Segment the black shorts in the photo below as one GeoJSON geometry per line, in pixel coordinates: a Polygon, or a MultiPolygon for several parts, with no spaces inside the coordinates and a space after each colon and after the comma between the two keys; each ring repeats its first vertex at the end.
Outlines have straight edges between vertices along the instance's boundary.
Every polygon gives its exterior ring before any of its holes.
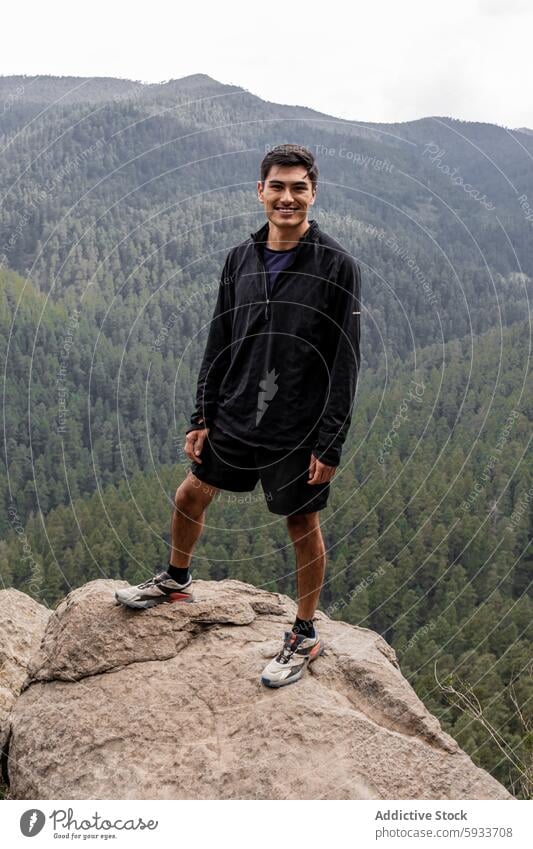
{"type": "Polygon", "coordinates": [[[311,457],[311,447],[301,447],[293,449],[272,450],[267,448],[251,446],[225,433],[214,424],[210,429],[200,456],[203,463],[191,462],[191,471],[198,479],[211,486],[235,492],[249,492],[255,489],[259,479],[269,511],[279,515],[292,515],[314,512],[326,507],[329,495],[330,482],[309,485],[307,482],[311,457]]]}

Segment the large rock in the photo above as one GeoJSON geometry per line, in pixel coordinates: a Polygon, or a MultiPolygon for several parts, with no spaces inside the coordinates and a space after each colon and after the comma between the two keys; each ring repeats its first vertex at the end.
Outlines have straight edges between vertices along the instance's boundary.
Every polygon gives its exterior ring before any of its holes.
{"type": "Polygon", "coordinates": [[[26,594],[14,589],[0,591],[0,750],[4,747],[9,731],[8,718],[14,702],[20,691],[27,674],[27,667],[31,657],[38,649],[51,611],[26,594]]]}
{"type": "Polygon", "coordinates": [[[115,604],[114,590],[125,583],[100,579],[70,593],[51,616],[40,651],[30,665],[28,680],[11,713],[9,773],[11,799],[236,799],[501,799],[512,798],[496,780],[475,765],[424,706],[400,672],[393,649],[375,632],[332,620],[319,611],[316,620],[327,649],[298,683],[279,689],[266,689],[259,680],[266,661],[279,650],[282,632],[294,622],[295,604],[287,597],[235,581],[195,582],[196,603],[167,605],[136,612],[115,604]]]}

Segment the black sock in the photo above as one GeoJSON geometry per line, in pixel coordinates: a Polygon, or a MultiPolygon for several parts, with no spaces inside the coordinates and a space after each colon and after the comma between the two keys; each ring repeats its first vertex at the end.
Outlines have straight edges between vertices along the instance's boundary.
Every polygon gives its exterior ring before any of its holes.
{"type": "Polygon", "coordinates": [[[169,563],[167,571],[171,578],[181,585],[185,584],[189,578],[189,568],[187,567],[183,568],[175,567],[169,563]]]}
{"type": "Polygon", "coordinates": [[[303,634],[304,637],[309,638],[314,638],[316,634],[312,619],[308,620],[302,620],[297,615],[295,621],[292,627],[292,631],[298,633],[303,634]]]}

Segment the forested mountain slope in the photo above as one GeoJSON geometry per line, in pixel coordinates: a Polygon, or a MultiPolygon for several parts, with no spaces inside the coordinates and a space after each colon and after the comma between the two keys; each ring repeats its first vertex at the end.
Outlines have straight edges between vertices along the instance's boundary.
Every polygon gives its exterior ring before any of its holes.
{"type": "MultiPolygon", "coordinates": [[[[442,679],[449,671],[472,684],[488,715],[524,763],[528,759],[527,740],[511,698],[510,681],[526,712],[533,692],[528,668],[533,612],[531,593],[532,474],[528,451],[533,413],[531,375],[523,373],[530,351],[529,323],[521,321],[503,331],[493,330],[479,337],[429,347],[417,352],[417,368],[397,360],[365,372],[353,425],[322,522],[329,562],[320,606],[328,614],[378,631],[397,649],[404,672],[433,713],[477,761],[510,787],[508,766],[484,730],[447,702],[434,680],[434,662],[442,679]]],[[[19,528],[13,526],[0,546],[2,584],[15,586],[53,605],[71,588],[98,577],[124,578],[136,583],[167,562],[172,495],[187,472],[187,464],[173,463],[142,472],[50,511],[46,517],[34,515],[23,528],[32,553],[25,552],[19,528]]],[[[259,485],[251,494],[221,492],[209,509],[205,532],[196,549],[193,571],[201,579],[237,578],[267,588],[295,594],[294,557],[283,522],[269,514],[259,485]]],[[[76,467],[66,461],[67,476],[75,482],[76,467]]],[[[54,469],[42,473],[53,485],[54,469]]],[[[57,465],[57,477],[62,480],[65,467],[57,465]]]]}
{"type": "MultiPolygon", "coordinates": [[[[320,606],[332,615],[378,631],[397,649],[404,671],[428,706],[474,758],[515,792],[520,769],[509,770],[487,732],[448,704],[434,680],[435,659],[441,676],[450,671],[470,681],[491,719],[523,764],[531,754],[509,687],[515,676],[517,701],[527,712],[532,694],[527,669],[531,622],[531,403],[529,295],[532,273],[532,133],[438,117],[391,125],[342,120],[301,107],[266,102],[237,86],[226,86],[202,74],[154,86],[110,78],[0,77],[0,310],[3,448],[0,481],[0,574],[3,582],[52,605],[71,588],[101,576],[141,580],[166,559],[172,495],[187,469],[181,450],[225,254],[265,221],[255,190],[260,160],[270,146],[290,140],[313,150],[321,172],[313,218],[352,252],[362,268],[362,370],[350,433],[322,523],[328,550],[328,572],[320,606]]],[[[295,595],[294,561],[285,526],[269,514],[259,489],[246,498],[224,492],[213,504],[194,564],[197,576],[213,579],[229,576],[295,595]]]]}

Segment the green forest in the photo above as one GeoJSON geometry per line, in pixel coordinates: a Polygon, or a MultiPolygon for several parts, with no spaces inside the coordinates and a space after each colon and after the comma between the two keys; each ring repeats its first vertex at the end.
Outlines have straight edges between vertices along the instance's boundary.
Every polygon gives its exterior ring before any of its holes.
{"type": "MultiPolygon", "coordinates": [[[[71,588],[100,577],[141,581],[166,564],[174,492],[188,471],[183,445],[222,265],[228,250],[264,223],[255,192],[259,163],[268,146],[294,140],[315,152],[320,171],[315,219],[353,254],[362,269],[362,367],[350,432],[321,522],[327,550],[326,578],[319,606],[327,615],[379,632],[396,649],[402,671],[426,705],[471,757],[522,799],[531,783],[533,736],[531,657],[533,489],[530,448],[533,407],[529,298],[533,267],[530,232],[514,188],[533,197],[531,158],[533,136],[520,133],[520,144],[502,127],[435,118],[394,125],[347,122],[306,109],[267,103],[243,90],[197,75],[167,84],[129,88],[123,80],[95,80],[66,97],[67,78],[2,78],[0,86],[17,85],[23,90],[1,117],[0,294],[3,442],[0,482],[0,576],[3,587],[15,586],[52,608],[71,588]],[[438,682],[470,689],[482,707],[484,723],[465,713],[438,682]]],[[[194,577],[217,580],[230,577],[295,596],[294,556],[284,522],[269,514],[258,486],[249,499],[224,491],[213,501],[193,561],[194,577]]]]}

